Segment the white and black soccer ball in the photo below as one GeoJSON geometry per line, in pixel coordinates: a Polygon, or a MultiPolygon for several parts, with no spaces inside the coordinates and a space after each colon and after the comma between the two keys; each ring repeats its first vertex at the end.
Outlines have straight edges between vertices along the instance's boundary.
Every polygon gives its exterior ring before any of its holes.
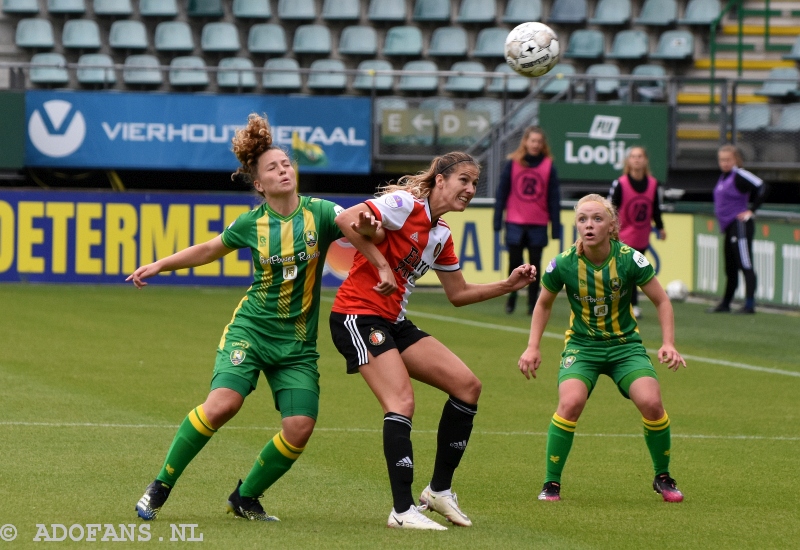
{"type": "Polygon", "coordinates": [[[688,286],[681,280],[674,280],[667,284],[665,291],[672,302],[682,302],[686,300],[689,294],[688,286]]]}
{"type": "Polygon", "coordinates": [[[527,77],[538,77],[544,75],[554,67],[558,61],[560,50],[557,35],[551,28],[541,22],[526,22],[517,26],[508,34],[505,44],[505,59],[509,66],[518,73],[527,77]]]}

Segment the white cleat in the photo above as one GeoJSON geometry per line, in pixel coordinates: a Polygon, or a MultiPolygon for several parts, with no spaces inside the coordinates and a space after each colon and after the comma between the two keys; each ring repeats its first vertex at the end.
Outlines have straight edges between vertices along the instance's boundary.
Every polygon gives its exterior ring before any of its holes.
{"type": "Polygon", "coordinates": [[[450,522],[457,526],[468,527],[472,526],[472,522],[460,509],[456,494],[450,491],[436,492],[432,491],[429,484],[423,491],[420,496],[420,502],[421,508],[426,508],[442,515],[450,522]]]}
{"type": "Polygon", "coordinates": [[[407,511],[399,514],[393,509],[387,521],[387,527],[392,528],[426,530],[447,530],[447,527],[443,526],[427,517],[420,512],[421,507],[412,506],[407,511]]]}

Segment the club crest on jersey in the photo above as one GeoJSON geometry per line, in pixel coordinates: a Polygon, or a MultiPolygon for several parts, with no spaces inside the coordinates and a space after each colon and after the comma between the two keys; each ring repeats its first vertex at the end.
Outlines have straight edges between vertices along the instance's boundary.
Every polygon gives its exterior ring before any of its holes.
{"type": "Polygon", "coordinates": [[[231,352],[230,356],[230,360],[233,365],[237,365],[241,364],[244,360],[246,356],[246,352],[241,349],[236,349],[231,352]]]}
{"type": "Polygon", "coordinates": [[[620,290],[621,286],[621,279],[616,277],[610,280],[610,287],[613,292],[617,292],[620,290]]]}
{"type": "Polygon", "coordinates": [[[436,259],[441,252],[442,250],[442,245],[441,243],[437,243],[434,250],[433,255],[436,259]]]}
{"type": "Polygon", "coordinates": [[[569,368],[575,362],[576,358],[575,356],[568,356],[564,358],[563,363],[563,367],[565,368],[569,368]]]}
{"type": "Polygon", "coordinates": [[[283,280],[292,280],[296,279],[298,271],[296,265],[283,266],[283,280]]]}
{"type": "Polygon", "coordinates": [[[312,230],[307,230],[304,235],[304,241],[308,247],[315,247],[318,241],[318,237],[317,232],[312,230]]]}
{"type": "Polygon", "coordinates": [[[369,335],[368,340],[371,345],[376,346],[382,345],[385,342],[386,338],[385,334],[381,330],[374,329],[369,335]]]}
{"type": "Polygon", "coordinates": [[[385,201],[388,206],[392,208],[398,208],[402,206],[403,202],[401,197],[394,195],[390,195],[386,197],[385,201]]]}

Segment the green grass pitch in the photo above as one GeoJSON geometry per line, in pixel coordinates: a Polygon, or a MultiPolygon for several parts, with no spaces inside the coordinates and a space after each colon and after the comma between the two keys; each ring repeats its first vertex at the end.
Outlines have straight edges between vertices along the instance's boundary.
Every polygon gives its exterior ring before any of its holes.
{"type": "MultiPolygon", "coordinates": [[[[343,361],[330,342],[326,320],[334,292],[325,291],[319,341],[322,400],[318,427],[302,459],[263,498],[265,509],[283,519],[278,525],[236,521],[224,513],[227,496],[249,469],[258,451],[275,432],[280,423],[264,379],[236,418],[221,430],[188,468],[156,522],[148,525],[150,541],[99,543],[96,547],[140,547],[176,538],[171,525],[196,525],[194,535],[210,548],[571,548],[797,548],[800,544],[800,316],[791,313],[744,316],[703,314],[705,304],[676,303],[677,344],[689,365],[675,374],[657,366],[673,432],[672,474],[687,497],[682,504],[666,504],[651,490],[652,468],[643,438],[640,416],[606,377],[601,380],[581,419],[564,477],[561,503],[537,502],[544,474],[545,433],[557,401],[556,374],[568,313],[565,297],[558,298],[542,347],[546,358],[537,381],[526,381],[515,365],[526,344],[529,319],[522,313],[504,315],[501,299],[456,310],[438,292],[421,292],[412,298],[410,318],[453,349],[484,382],[474,433],[453,486],[475,526],[436,533],[395,531],[384,528],[392,504],[381,446],[382,412],[360,376],[346,376],[343,361]]],[[[120,524],[138,526],[133,505],[158,472],[177,425],[207,395],[216,344],[244,289],[178,288],[153,284],[142,292],[128,286],[0,285],[0,527],[0,536],[16,530],[17,538],[2,548],[36,547],[37,525],[64,525],[77,539],[88,524],[101,524],[99,539],[109,523],[122,539],[120,524]]],[[[417,384],[413,437],[416,467],[415,493],[429,480],[433,464],[436,428],[445,395],[417,384]]],[[[653,307],[647,303],[640,326],[647,349],[656,350],[661,342],[653,307]]],[[[64,544],[90,547],[67,536],[64,544]]]]}

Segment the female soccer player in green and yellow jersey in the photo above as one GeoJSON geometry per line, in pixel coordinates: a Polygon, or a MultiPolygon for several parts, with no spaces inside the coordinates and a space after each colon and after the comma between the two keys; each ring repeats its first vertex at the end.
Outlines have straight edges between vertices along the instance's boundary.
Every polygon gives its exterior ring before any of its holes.
{"type": "Polygon", "coordinates": [[[674,371],[686,363],[674,346],[674,321],[671,303],[655,276],[654,269],[642,254],[619,241],[619,221],[613,205],[600,195],[592,194],[581,198],[576,205],[576,225],[579,237],[575,245],[552,260],[542,275],[542,291],[534,310],[528,346],[519,361],[519,368],[526,377],[535,376],[542,360],[539,345],[557,295],[564,286],[572,312],[559,372],[559,403],[548,430],[545,484],[538,500],[560,501],[561,475],[570,450],[577,422],[601,373],[611,377],[624,397],[631,399],[643,416],[645,439],[656,471],[653,487],[667,502],[680,502],[684,498],[669,473],[670,449],[670,420],[663,407],[657,375],[642,343],[631,305],[633,288],[638,285],[656,307],[662,334],[662,345],[658,351],[659,361],[674,371]]]}
{"type": "Polygon", "coordinates": [[[300,196],[296,192],[296,174],[286,152],[273,145],[270,128],[265,118],[251,113],[246,127],[237,131],[233,140],[233,150],[242,165],[232,177],[245,177],[265,200],[262,205],[240,216],[217,237],[141,267],[126,279],[140,288],[147,286],[145,280],[161,272],[204,265],[240,248],[251,248],[254,266],[254,282],[236,309],[219,342],[208,398],[187,415],[174,438],[160,472],[136,505],[138,516],[146,520],[155,519],[182,472],[214,434],[239,411],[246,396],[255,389],[259,375],[263,371],[271,388],[275,405],[282,415],[282,429],[264,447],[244,482],[240,481],[228,500],[229,512],[249,520],[274,521],[278,518],[266,514],[258,500],[265,490],[286,473],[303,451],[314,428],[318,411],[319,393],[316,344],[322,270],[329,245],[343,235],[333,220],[342,208],[329,201],[300,196]]]}

